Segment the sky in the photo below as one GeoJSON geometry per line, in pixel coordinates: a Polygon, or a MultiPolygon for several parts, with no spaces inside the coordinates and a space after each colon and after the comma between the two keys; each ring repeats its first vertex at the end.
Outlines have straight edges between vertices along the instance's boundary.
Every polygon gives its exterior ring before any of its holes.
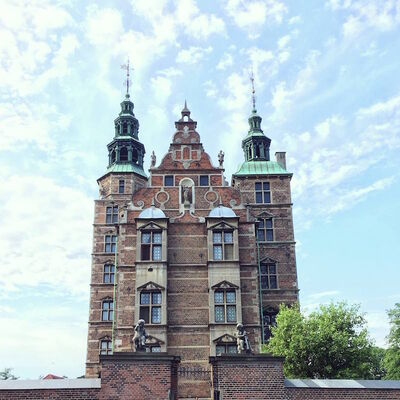
{"type": "Polygon", "coordinates": [[[148,0],[91,2],[79,0],[0,0],[0,249],[3,259],[0,277],[0,369],[11,367],[20,378],[35,378],[50,373],[76,378],[84,373],[86,349],[93,211],[98,192],[96,179],[104,174],[107,164],[106,145],[114,135],[113,122],[119,112],[124,93],[124,72],[120,67],[129,58],[133,68],[131,96],[140,125],[139,136],[146,148],[145,170],[149,167],[149,156],[154,149],[159,161],[166,152],[186,98],[205,148],[216,166],[218,150],[224,150],[227,181],[243,160],[241,141],[247,132],[251,103],[250,70],[254,71],[257,107],[265,134],[272,139],[271,152],[287,151],[287,168],[293,173],[292,192],[301,308],[307,313],[333,300],[359,304],[367,319],[370,333],[378,345],[384,346],[389,327],[385,312],[400,300],[399,270],[400,142],[400,0],[310,0],[306,2],[277,0],[148,0]]]}

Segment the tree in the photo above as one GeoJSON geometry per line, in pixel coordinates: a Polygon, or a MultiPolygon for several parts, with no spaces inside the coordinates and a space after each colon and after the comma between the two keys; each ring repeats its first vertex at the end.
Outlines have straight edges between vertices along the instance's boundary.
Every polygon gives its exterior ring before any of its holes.
{"type": "Polygon", "coordinates": [[[400,303],[396,303],[393,309],[388,310],[388,315],[391,327],[388,337],[387,336],[389,346],[386,352],[384,359],[384,365],[386,370],[386,374],[385,379],[389,379],[400,380],[400,303]]]}
{"type": "Polygon", "coordinates": [[[15,380],[19,378],[17,377],[11,373],[12,369],[13,368],[4,368],[4,370],[0,371],[0,380],[15,380]]]}
{"type": "Polygon", "coordinates": [[[272,336],[264,350],[278,356],[285,356],[284,371],[287,377],[306,378],[324,378],[351,379],[355,378],[372,379],[380,379],[383,371],[381,367],[382,349],[377,350],[368,335],[365,318],[359,313],[359,306],[343,303],[331,304],[327,306],[321,305],[318,310],[307,316],[301,314],[298,305],[291,307],[282,305],[276,319],[277,326],[272,328],[272,336]]]}

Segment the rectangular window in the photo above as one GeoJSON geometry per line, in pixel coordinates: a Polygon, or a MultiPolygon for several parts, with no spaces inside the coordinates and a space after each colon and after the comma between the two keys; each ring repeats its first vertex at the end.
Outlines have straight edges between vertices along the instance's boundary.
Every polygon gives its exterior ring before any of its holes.
{"type": "Polygon", "coordinates": [[[236,290],[216,290],[214,293],[214,304],[215,322],[219,323],[230,322],[236,322],[236,290]]]}
{"type": "Polygon", "coordinates": [[[155,291],[151,292],[140,292],[140,318],[144,320],[146,324],[147,323],[156,324],[161,324],[161,308],[162,296],[160,291],[155,291]]]}
{"type": "Polygon", "coordinates": [[[108,339],[106,339],[100,341],[100,355],[111,355],[112,353],[112,341],[108,339]]]}
{"type": "Polygon", "coordinates": [[[151,231],[147,232],[143,231],[141,237],[141,260],[146,261],[162,261],[162,231],[151,231]]]}
{"type": "Polygon", "coordinates": [[[263,204],[267,204],[271,203],[270,183],[268,182],[256,182],[255,185],[255,197],[256,203],[263,204]]]}
{"type": "Polygon", "coordinates": [[[108,253],[115,253],[116,249],[117,237],[116,235],[106,235],[105,238],[105,252],[108,253]]]}
{"type": "Polygon", "coordinates": [[[257,234],[257,240],[261,242],[269,241],[273,241],[274,240],[273,229],[273,223],[272,218],[262,218],[264,219],[259,219],[256,224],[257,234]]]}
{"type": "Polygon", "coordinates": [[[114,283],[114,279],[115,269],[114,265],[110,264],[106,264],[104,265],[103,278],[103,283],[109,284],[113,284],[114,283]]]}
{"type": "Polygon", "coordinates": [[[207,175],[200,175],[200,186],[209,186],[209,176],[207,175]]]}
{"type": "Polygon", "coordinates": [[[222,260],[233,260],[233,231],[213,231],[213,260],[219,261],[222,260]]]}
{"type": "Polygon", "coordinates": [[[222,354],[226,354],[226,353],[230,354],[234,354],[237,353],[237,345],[233,343],[218,343],[216,346],[216,353],[217,355],[222,354]]]}
{"type": "Polygon", "coordinates": [[[102,302],[102,321],[112,321],[113,319],[113,311],[114,309],[112,300],[107,300],[102,302]]]}
{"type": "Polygon", "coordinates": [[[168,175],[164,176],[164,186],[174,186],[174,179],[173,175],[168,175]]]}
{"type": "Polygon", "coordinates": [[[118,193],[121,194],[123,194],[125,191],[125,180],[121,179],[119,181],[118,193]]]}
{"type": "Polygon", "coordinates": [[[118,223],[118,206],[108,206],[110,207],[106,207],[106,222],[107,224],[118,223]]]}
{"type": "Polygon", "coordinates": [[[261,285],[262,289],[276,289],[278,288],[277,279],[277,268],[275,263],[269,263],[267,264],[263,264],[260,266],[261,270],[261,285]]]}
{"type": "Polygon", "coordinates": [[[154,345],[150,347],[150,352],[155,353],[157,353],[161,352],[161,346],[157,345],[154,345]]]}

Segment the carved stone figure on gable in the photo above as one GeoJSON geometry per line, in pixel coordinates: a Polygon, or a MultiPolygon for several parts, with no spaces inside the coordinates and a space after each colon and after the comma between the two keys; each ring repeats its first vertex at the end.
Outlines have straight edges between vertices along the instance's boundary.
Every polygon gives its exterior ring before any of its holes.
{"type": "Polygon", "coordinates": [[[224,159],[224,153],[221,149],[219,153],[218,152],[218,156],[219,166],[222,167],[223,167],[224,159]]]}
{"type": "Polygon", "coordinates": [[[152,153],[150,157],[151,159],[151,167],[154,167],[156,164],[156,156],[154,151],[152,151],[152,153]]]}

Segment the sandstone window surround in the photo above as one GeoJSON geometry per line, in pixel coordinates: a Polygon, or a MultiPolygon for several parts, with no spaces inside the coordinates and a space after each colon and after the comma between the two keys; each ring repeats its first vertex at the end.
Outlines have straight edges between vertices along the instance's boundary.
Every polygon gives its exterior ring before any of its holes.
{"type": "Polygon", "coordinates": [[[118,206],[114,206],[107,206],[106,209],[106,224],[114,224],[118,223],[118,206]]]}
{"type": "Polygon", "coordinates": [[[168,222],[166,218],[161,218],[154,220],[150,220],[146,219],[138,220],[137,227],[137,242],[136,262],[150,262],[159,263],[167,261],[167,224],[168,222]]]}
{"type": "Polygon", "coordinates": [[[217,261],[226,260],[233,260],[233,230],[213,230],[213,260],[217,261]]]}
{"type": "Polygon", "coordinates": [[[99,344],[99,354],[102,355],[109,355],[113,354],[112,347],[112,342],[111,338],[108,337],[104,337],[100,339],[99,344]]]}
{"type": "Polygon", "coordinates": [[[156,290],[154,291],[140,291],[140,313],[139,318],[144,320],[146,324],[161,324],[161,315],[162,295],[161,291],[156,290]]]}
{"type": "Polygon", "coordinates": [[[102,301],[101,318],[102,321],[111,321],[113,320],[114,308],[114,304],[112,299],[111,298],[107,298],[102,301]]]}
{"type": "Polygon", "coordinates": [[[239,319],[238,316],[238,307],[240,307],[240,302],[238,302],[239,292],[239,287],[227,281],[223,281],[215,285],[211,288],[212,292],[212,303],[211,322],[217,324],[236,324],[239,319]]]}
{"type": "Polygon", "coordinates": [[[276,317],[277,315],[279,310],[271,306],[267,306],[267,307],[263,309],[263,315],[264,335],[264,343],[268,342],[271,336],[271,328],[275,326],[276,326],[276,317]]]}
{"type": "MultiPolygon", "coordinates": [[[[166,295],[164,287],[151,281],[137,288],[136,296],[135,300],[138,319],[143,319],[147,325],[154,326],[166,324],[166,295]]],[[[155,345],[160,345],[159,339],[152,342],[155,345]]]]}
{"type": "Polygon", "coordinates": [[[270,204],[271,202],[271,198],[270,183],[268,182],[255,182],[255,203],[260,204],[270,204]]]}
{"type": "Polygon", "coordinates": [[[114,282],[115,271],[115,267],[114,264],[110,263],[106,263],[103,267],[103,283],[108,284],[113,284],[114,282]]]}
{"type": "Polygon", "coordinates": [[[149,231],[143,230],[141,233],[141,261],[162,261],[162,230],[153,230],[149,231]]]}
{"type": "Polygon", "coordinates": [[[116,249],[117,237],[116,235],[105,235],[104,250],[107,253],[115,253],[116,249]]]}
{"type": "Polygon", "coordinates": [[[229,353],[227,354],[236,354],[237,352],[237,343],[236,338],[232,335],[228,334],[224,334],[213,341],[215,345],[215,353],[216,355],[229,353]]]}

